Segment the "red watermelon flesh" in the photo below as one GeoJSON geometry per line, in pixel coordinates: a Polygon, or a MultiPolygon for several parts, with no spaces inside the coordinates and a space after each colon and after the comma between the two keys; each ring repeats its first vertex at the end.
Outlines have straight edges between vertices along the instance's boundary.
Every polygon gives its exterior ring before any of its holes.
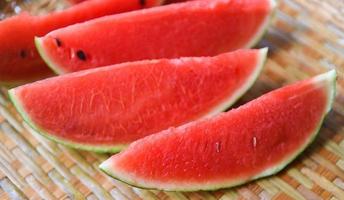
{"type": "Polygon", "coordinates": [[[250,47],[259,39],[267,26],[274,6],[273,0],[203,0],[174,4],[117,15],[108,16],[54,31],[41,38],[36,38],[36,45],[42,57],[53,70],[60,74],[119,63],[146,59],[177,58],[183,56],[213,56],[239,48],[250,47]],[[56,39],[61,40],[62,46],[57,45],[56,39]]]}
{"type": "Polygon", "coordinates": [[[269,93],[247,104],[212,118],[204,119],[175,128],[171,128],[156,134],[137,141],[132,144],[123,152],[110,158],[99,167],[112,176],[135,186],[168,190],[192,191],[197,190],[210,190],[238,185],[253,179],[270,175],[276,173],[282,169],[310,144],[315,137],[327,112],[331,109],[335,91],[335,70],[320,76],[285,87],[269,93]]]}
{"type": "Polygon", "coordinates": [[[107,15],[117,13],[153,6],[158,4],[161,0],[147,0],[145,5],[142,5],[141,0],[90,0],[84,3],[76,5],[66,10],[42,16],[32,16],[26,13],[0,21],[0,58],[0,84],[17,84],[33,80],[52,75],[52,71],[48,68],[44,62],[40,57],[35,47],[34,40],[34,36],[42,36],[53,30],[80,22],[107,15]]]}
{"type": "Polygon", "coordinates": [[[165,59],[128,63],[90,70],[53,78],[26,85],[10,90],[10,95],[16,107],[26,121],[37,130],[48,137],[71,146],[88,150],[99,151],[117,151],[133,141],[153,133],[207,116],[211,116],[225,110],[251,86],[261,70],[266,56],[266,49],[260,50],[242,50],[213,57],[173,59],[169,60],[165,59]]]}

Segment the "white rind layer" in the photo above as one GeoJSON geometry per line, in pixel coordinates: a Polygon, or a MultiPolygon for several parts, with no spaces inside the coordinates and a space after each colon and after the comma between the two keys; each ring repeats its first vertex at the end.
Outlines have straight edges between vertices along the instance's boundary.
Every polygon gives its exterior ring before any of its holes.
{"type": "Polygon", "coordinates": [[[31,118],[27,113],[23,106],[21,102],[17,97],[16,92],[15,94],[15,89],[12,89],[8,91],[10,99],[19,113],[23,118],[23,119],[29,126],[42,135],[53,141],[57,142],[70,147],[84,150],[97,152],[101,153],[106,152],[111,152],[115,153],[118,152],[126,147],[128,145],[121,145],[121,144],[109,146],[107,145],[97,145],[83,144],[70,141],[66,140],[65,139],[56,137],[48,133],[41,128],[36,125],[31,118]]]}
{"type": "Polygon", "coordinates": [[[221,112],[225,111],[227,109],[237,101],[242,95],[246,93],[249,88],[251,88],[254,83],[257,79],[258,77],[261,73],[264,67],[267,56],[268,50],[268,48],[264,48],[259,50],[257,65],[254,70],[253,72],[248,78],[242,87],[240,87],[237,91],[230,95],[230,97],[226,99],[220,104],[214,108],[206,115],[203,117],[205,118],[214,116],[221,112]]]}
{"type": "Polygon", "coordinates": [[[270,14],[266,16],[265,17],[264,21],[258,30],[255,35],[245,46],[246,48],[250,48],[256,45],[258,42],[264,35],[272,20],[274,16],[275,10],[277,6],[276,0],[269,0],[270,8],[270,14]]]}

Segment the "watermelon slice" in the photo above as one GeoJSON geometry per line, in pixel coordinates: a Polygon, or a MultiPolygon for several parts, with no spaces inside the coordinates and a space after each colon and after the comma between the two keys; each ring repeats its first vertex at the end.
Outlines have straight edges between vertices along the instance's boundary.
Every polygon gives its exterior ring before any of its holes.
{"type": "MultiPolygon", "coordinates": [[[[26,13],[0,21],[0,53],[1,57],[0,62],[0,84],[18,84],[48,76],[53,74],[40,57],[35,47],[34,40],[34,36],[42,36],[51,31],[58,28],[64,27],[68,25],[92,19],[98,17],[116,13],[138,9],[144,7],[149,7],[161,3],[160,0],[148,0],[144,1],[138,0],[90,0],[84,3],[76,5],[66,10],[49,14],[44,16],[32,16],[26,13]],[[143,6],[142,2],[146,2],[143,6]]],[[[61,43],[55,39],[55,44],[59,44],[61,43]]]]}
{"type": "Polygon", "coordinates": [[[275,4],[273,0],[203,0],[175,4],[117,15],[108,16],[54,31],[41,38],[36,38],[36,45],[42,57],[46,62],[56,73],[60,74],[119,63],[147,59],[173,58],[195,56],[214,56],[228,51],[251,46],[256,43],[266,29],[275,4]],[[62,45],[57,45],[56,40],[60,41],[62,45]]]}
{"type": "Polygon", "coordinates": [[[205,119],[190,123],[177,128],[172,128],[132,143],[125,151],[112,157],[100,165],[100,168],[113,177],[138,187],[176,191],[213,190],[238,185],[254,179],[271,175],[280,171],[308,146],[315,138],[325,116],[330,111],[335,92],[335,70],[316,77],[282,88],[267,94],[243,106],[212,118],[205,119]]]}
{"type": "Polygon", "coordinates": [[[127,63],[65,75],[18,87],[9,91],[10,96],[14,104],[27,123],[47,137],[70,146],[87,150],[102,152],[117,152],[131,142],[143,137],[170,127],[180,125],[197,119],[216,114],[224,110],[234,103],[253,83],[262,69],[267,49],[260,50],[242,50],[213,57],[173,59],[169,60],[165,59],[127,63]]]}

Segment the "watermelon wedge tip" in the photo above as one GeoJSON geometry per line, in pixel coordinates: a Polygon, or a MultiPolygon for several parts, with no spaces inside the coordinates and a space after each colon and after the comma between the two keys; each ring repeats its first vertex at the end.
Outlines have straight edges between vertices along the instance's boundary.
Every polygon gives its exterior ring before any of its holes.
{"type": "Polygon", "coordinates": [[[56,74],[65,74],[69,72],[64,71],[63,68],[57,67],[58,65],[55,64],[49,57],[46,53],[43,47],[42,40],[37,36],[34,37],[34,42],[38,53],[39,53],[40,56],[51,70],[56,74]]]}
{"type": "Polygon", "coordinates": [[[336,72],[333,70],[322,75],[281,88],[264,95],[238,108],[211,118],[203,119],[175,128],[171,128],[156,134],[146,137],[131,144],[127,149],[103,162],[100,167],[104,172],[113,177],[136,187],[172,191],[186,191],[213,190],[240,185],[249,181],[275,174],[282,170],[302,152],[315,138],[326,115],[331,109],[335,94],[335,88],[336,72]]]}
{"type": "Polygon", "coordinates": [[[110,146],[104,145],[87,145],[57,137],[45,131],[40,130],[30,117],[26,112],[27,112],[23,107],[23,106],[17,98],[15,94],[14,95],[14,90],[11,90],[7,93],[9,93],[9,97],[12,103],[23,119],[32,129],[48,139],[55,142],[59,143],[68,147],[89,151],[100,153],[115,152],[119,152],[127,146],[128,145],[108,145],[110,146]]]}

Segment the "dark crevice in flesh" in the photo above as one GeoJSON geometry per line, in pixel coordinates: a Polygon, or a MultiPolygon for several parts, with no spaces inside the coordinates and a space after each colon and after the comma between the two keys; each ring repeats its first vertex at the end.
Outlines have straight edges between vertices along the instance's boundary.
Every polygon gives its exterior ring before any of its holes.
{"type": "Polygon", "coordinates": [[[146,0],[139,0],[139,2],[141,6],[145,6],[146,4],[146,0]]]}
{"type": "Polygon", "coordinates": [[[25,50],[21,50],[20,53],[20,57],[22,58],[26,58],[27,56],[27,54],[25,50]]]}
{"type": "Polygon", "coordinates": [[[56,38],[55,39],[56,45],[59,47],[63,46],[62,45],[62,43],[60,39],[56,38]]]}
{"type": "Polygon", "coordinates": [[[76,53],[77,56],[80,60],[85,61],[86,61],[86,55],[82,50],[78,50],[76,53]]]}

